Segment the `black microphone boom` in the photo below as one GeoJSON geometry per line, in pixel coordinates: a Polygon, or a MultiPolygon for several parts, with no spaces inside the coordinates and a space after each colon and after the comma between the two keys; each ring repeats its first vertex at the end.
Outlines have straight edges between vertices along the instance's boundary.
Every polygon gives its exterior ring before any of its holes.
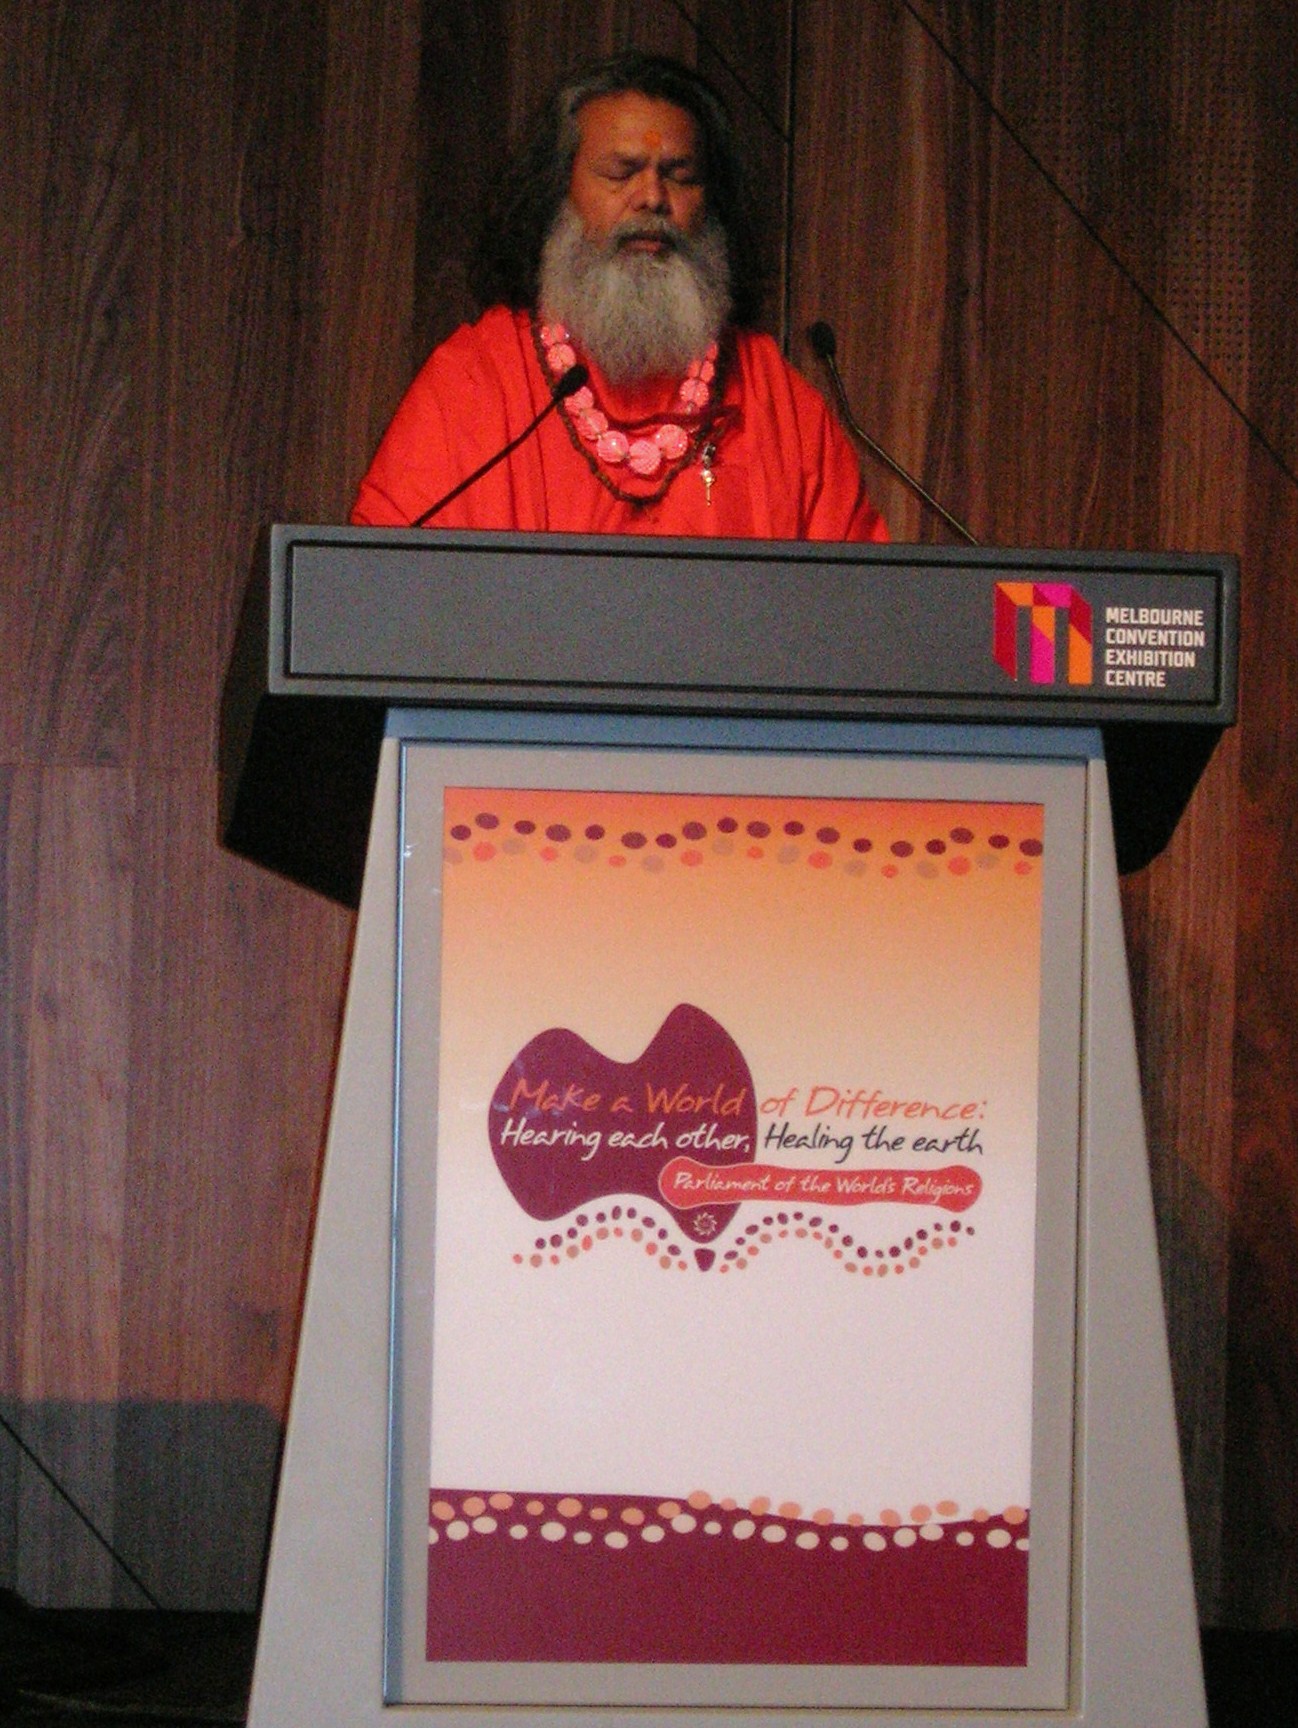
{"type": "Polygon", "coordinates": [[[410,527],[423,527],[444,508],[509,456],[534,433],[547,416],[563,402],[589,382],[589,372],[585,365],[579,362],[569,368],[554,383],[549,401],[524,429],[496,453],[411,522],[410,527]]]}
{"type": "Polygon", "coordinates": [[[942,505],[859,425],[852,412],[836,360],[836,338],[833,328],[824,320],[812,323],[807,333],[814,352],[825,367],[830,379],[841,417],[848,429],[878,461],[906,486],[917,499],[934,512],[955,532],[969,544],[975,546],[979,544],[971,532],[942,505]]]}

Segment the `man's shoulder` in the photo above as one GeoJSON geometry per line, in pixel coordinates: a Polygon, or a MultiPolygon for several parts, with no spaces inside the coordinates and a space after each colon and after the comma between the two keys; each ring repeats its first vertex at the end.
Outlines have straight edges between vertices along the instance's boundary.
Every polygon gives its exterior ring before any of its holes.
{"type": "Polygon", "coordinates": [[[530,348],[530,319],[528,313],[502,305],[487,308],[475,321],[463,323],[434,350],[432,358],[458,361],[464,363],[486,360],[493,362],[514,358],[530,348]]]}
{"type": "Polygon", "coordinates": [[[787,364],[775,340],[766,332],[747,327],[740,326],[732,328],[732,336],[738,356],[742,361],[754,366],[783,368],[787,364]]]}
{"type": "Polygon", "coordinates": [[[427,452],[431,440],[439,439],[457,452],[457,460],[473,452],[492,453],[510,434],[516,420],[522,423],[533,415],[532,399],[538,374],[527,317],[503,306],[491,308],[474,322],[462,324],[435,347],[423,362],[407,390],[380,447],[380,455],[400,449],[404,460],[415,460],[410,451],[427,452]]]}
{"type": "Polygon", "coordinates": [[[803,414],[815,416],[827,413],[826,405],[820,392],[788,359],[775,339],[763,331],[741,328],[733,331],[740,374],[751,383],[759,382],[767,392],[778,386],[782,397],[786,395],[803,414]]]}

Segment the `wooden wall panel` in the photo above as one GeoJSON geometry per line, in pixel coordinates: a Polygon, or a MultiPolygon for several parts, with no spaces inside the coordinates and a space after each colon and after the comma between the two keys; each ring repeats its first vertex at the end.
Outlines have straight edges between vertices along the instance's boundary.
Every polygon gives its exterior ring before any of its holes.
{"type": "MultiPolygon", "coordinates": [[[[294,312],[305,336],[299,374],[294,379],[293,435],[284,486],[276,507],[294,521],[344,520],[361,474],[409,378],[414,279],[416,145],[421,12],[419,0],[319,0],[327,25],[318,180],[312,190],[316,252],[305,301],[294,312]]],[[[291,146],[285,176],[293,177],[291,146]]]]}
{"type": "MultiPolygon", "coordinates": [[[[32,928],[35,921],[38,867],[40,776],[7,763],[0,767],[0,1405],[8,1421],[22,1421],[23,1328],[26,1323],[27,1268],[30,1260],[29,1195],[32,1166],[28,1112],[29,1043],[32,1031],[32,928]]],[[[7,1435],[0,1437],[0,1577],[16,1579],[19,1553],[19,1497],[29,1472],[7,1435]]]]}
{"type": "Polygon", "coordinates": [[[291,310],[306,299],[304,231],[319,170],[320,8],[303,0],[281,7],[246,3],[221,14],[176,3],[152,9],[143,49],[147,67],[137,113],[141,156],[139,317],[147,356],[133,553],[144,573],[134,625],[141,672],[133,689],[140,758],[165,770],[211,760],[221,669],[216,647],[247,571],[250,543],[282,476],[297,345],[291,310]]]}
{"type": "Polygon", "coordinates": [[[0,1214],[0,1397],[13,1397],[20,1383],[22,1352],[20,1329],[25,1306],[25,1278],[28,1253],[28,1184],[30,1166],[27,1075],[29,1059],[32,947],[29,933],[34,922],[37,875],[38,803],[39,783],[36,777],[7,763],[0,767],[0,1214]]]}
{"type": "MultiPolygon", "coordinates": [[[[3,536],[6,663],[25,668],[0,697],[3,804],[3,1193],[9,1257],[1,1281],[5,1410],[170,1606],[250,1607],[257,1589],[277,1437],[284,1410],[351,921],[341,910],[221,852],[216,833],[215,735],[218,697],[256,530],[272,518],[337,518],[404,381],[413,288],[413,173],[419,26],[418,1],[185,4],[27,7],[7,0],[0,12],[21,159],[4,180],[13,316],[0,321],[5,376],[18,384],[3,536]]],[[[140,1600],[30,1468],[6,1457],[0,1559],[34,1602],[140,1600]]]]}
{"type": "Polygon", "coordinates": [[[134,1002],[125,1300],[121,1371],[123,1396],[157,1401],[238,1400],[282,1413],[328,1094],[340,978],[351,924],[342,911],[219,851],[188,817],[216,793],[212,775],[151,776],[142,788],[132,845],[141,876],[131,968],[134,1002]]]}
{"type": "MultiPolygon", "coordinates": [[[[824,383],[804,336],[809,322],[826,317],[838,333],[840,365],[859,420],[874,437],[981,534],[988,532],[982,498],[985,434],[977,392],[964,387],[967,375],[981,370],[986,334],[976,293],[986,239],[987,209],[970,206],[976,182],[948,162],[947,126],[963,125],[975,132],[960,145],[961,159],[985,155],[984,122],[971,105],[952,110],[949,70],[924,36],[898,8],[875,3],[857,9],[823,2],[800,8],[793,224],[793,357],[813,380],[824,383]],[[952,354],[959,376],[948,378],[942,361],[952,354]]],[[[904,489],[866,459],[866,480],[898,540],[932,539],[933,533],[904,489]]]]}
{"type": "Polygon", "coordinates": [[[1253,52],[1256,121],[1253,138],[1248,364],[1248,406],[1286,466],[1254,440],[1247,472],[1247,530],[1243,551],[1248,580],[1241,675],[1243,690],[1240,844],[1239,996],[1227,1406],[1226,1571],[1231,1619],[1241,1625],[1292,1626],[1298,1623],[1298,1026],[1298,905],[1291,887],[1298,812],[1298,656],[1294,570],[1298,547],[1298,436],[1292,409],[1298,377],[1298,343],[1292,309],[1298,294],[1298,249],[1294,243],[1298,188],[1298,14],[1281,0],[1256,0],[1253,52]]]}
{"type": "Polygon", "coordinates": [[[478,314],[468,283],[468,259],[474,236],[474,211],[479,207],[485,178],[499,168],[508,101],[501,69],[501,44],[508,41],[504,6],[497,0],[474,8],[428,0],[423,9],[417,166],[418,216],[415,268],[415,316],[407,374],[412,375],[425,356],[457,327],[478,314]],[[478,94],[469,104],[461,99],[466,88],[478,94]]]}
{"type": "Polygon", "coordinates": [[[1248,475],[1248,534],[1244,549],[1253,599],[1245,617],[1242,670],[1245,687],[1240,796],[1240,991],[1237,1015],[1235,1160],[1232,1185],[1225,1540],[1229,1616],[1236,1625],[1293,1626],[1298,1619],[1298,1119],[1294,1084],[1298,1066],[1298,912],[1292,885],[1298,830],[1298,681],[1293,644],[1298,638],[1298,615],[1293,576],[1298,540],[1298,488],[1255,446],[1248,475]]]}
{"type": "MultiPolygon", "coordinates": [[[[3,555],[5,679],[0,704],[8,803],[5,831],[5,1101],[0,1158],[21,1241],[4,1281],[5,1399],[33,1441],[111,1527],[113,1454],[110,1440],[120,1341],[132,879],[129,832],[134,790],[128,771],[131,575],[127,554],[135,413],[131,294],[135,277],[137,141],[132,118],[137,75],[135,31],[100,8],[9,8],[4,23],[7,116],[5,163],[6,296],[3,329],[7,439],[3,555]],[[92,1422],[60,1422],[42,1401],[50,1383],[97,1416],[92,1422]]],[[[51,1502],[29,1471],[11,1476],[11,1577],[36,1596],[92,1600],[108,1581],[103,1556],[82,1543],[50,1538],[51,1502]]]]}
{"type": "MultiPolygon", "coordinates": [[[[6,659],[24,669],[22,679],[4,679],[2,737],[31,759],[120,761],[127,747],[124,621],[131,595],[124,548],[131,469],[130,287],[133,267],[136,138],[130,119],[135,76],[133,32],[101,8],[59,8],[52,12],[33,10],[10,28],[16,107],[29,118],[29,183],[10,186],[6,228],[16,240],[6,280],[15,297],[5,305],[14,365],[6,370],[7,415],[14,444],[6,489],[13,508],[4,545],[13,573],[5,616],[6,659]],[[58,344],[44,340],[51,325],[67,334],[58,344]]],[[[10,175],[22,170],[7,146],[10,175]]]]}
{"type": "Polygon", "coordinates": [[[163,767],[196,760],[207,747],[217,682],[211,647],[222,583],[217,573],[232,550],[222,534],[223,468],[229,431],[223,412],[233,357],[225,339],[225,307],[230,301],[237,234],[232,220],[235,29],[250,13],[205,14],[179,4],[164,4],[146,13],[136,49],[142,77],[134,117],[139,139],[138,284],[140,423],[137,435],[138,483],[132,516],[131,559],[140,579],[131,627],[138,672],[132,686],[134,742],[141,761],[163,767]]]}
{"type": "MultiPolygon", "coordinates": [[[[37,817],[39,828],[27,1003],[26,1248],[18,1398],[37,1403],[47,1386],[58,1384],[61,1399],[110,1408],[118,1397],[121,1347],[127,1101],[129,1094],[129,951],[131,938],[133,863],[130,842],[132,790],[128,777],[110,769],[73,767],[50,769],[39,778],[37,817]]],[[[31,1442],[57,1451],[57,1467],[111,1524],[113,1454],[102,1422],[86,1425],[41,1422],[31,1442]]],[[[18,1553],[19,1589],[36,1596],[75,1594],[98,1585],[105,1573],[103,1556],[83,1547],[28,1541],[18,1553]]]]}
{"type": "MultiPolygon", "coordinates": [[[[0,102],[6,115],[23,115],[28,123],[28,148],[0,150],[0,306],[4,312],[2,346],[7,411],[0,415],[0,571],[12,579],[0,581],[0,642],[10,665],[20,665],[29,629],[27,607],[16,574],[25,567],[27,540],[26,520],[32,509],[19,478],[20,449],[25,440],[24,417],[32,382],[34,356],[29,335],[31,290],[37,274],[38,234],[29,186],[44,179],[47,144],[44,116],[49,104],[42,64],[31,52],[28,11],[0,6],[0,102]]],[[[26,703],[16,679],[5,679],[0,687],[0,764],[14,761],[23,732],[26,703]]]]}
{"type": "MultiPolygon", "coordinates": [[[[1292,480],[1298,475],[1298,419],[1293,412],[1294,381],[1298,374],[1298,322],[1293,315],[1298,260],[1294,213],[1298,208],[1298,16],[1288,0],[1252,0],[1254,28],[1251,46],[1252,112],[1249,243],[1249,280],[1248,401],[1251,418],[1262,429],[1292,480]]],[[[1268,519],[1289,527],[1268,512],[1268,519]]]]}
{"type": "Polygon", "coordinates": [[[1126,881],[1123,894],[1164,1291],[1200,1617],[1215,1624],[1224,1613],[1223,1498],[1226,1362],[1230,1238],[1231,1114],[1237,881],[1232,846],[1238,767],[1238,740],[1232,736],[1221,744],[1167,852],[1138,879],[1126,881]]]}
{"type": "Polygon", "coordinates": [[[129,1090],[128,987],[132,908],[131,786],[113,770],[54,769],[42,777],[29,1003],[28,1238],[23,1374],[38,1386],[58,1372],[67,1396],[112,1397],[118,1385],[125,1114],[129,1090]]]}
{"type": "MultiPolygon", "coordinates": [[[[1238,729],[1223,738],[1166,854],[1124,885],[1124,903],[1155,1197],[1186,1480],[1193,1504],[1192,1529],[1201,1615],[1214,1623],[1227,1611],[1222,1486],[1225,1465],[1233,1072],[1237,964],[1236,921],[1239,901],[1238,796],[1241,735],[1238,729]]],[[[1245,424],[1173,343],[1168,345],[1163,382],[1163,418],[1158,445],[1160,489],[1157,521],[1164,545],[1209,549],[1244,547],[1246,490],[1238,483],[1247,466],[1248,440],[1245,424]]]]}
{"type": "MultiPolygon", "coordinates": [[[[1293,482],[1292,396],[1295,165],[1298,161],[1298,30],[1292,8],[1273,5],[1126,8],[1092,4],[1006,15],[998,52],[970,68],[1146,301],[1148,321],[1169,331],[1157,441],[1161,487],[1155,544],[1253,549],[1243,563],[1245,618],[1272,618],[1277,548],[1293,540],[1281,517],[1259,536],[1247,473],[1263,452],[1293,482]]],[[[1125,893],[1173,1336],[1186,1341],[1177,1358],[1182,1434],[1191,1484],[1219,1479],[1223,1452],[1230,1482],[1245,1484],[1264,1458],[1265,1511],[1228,1510],[1213,1566],[1203,1500],[1194,1503],[1201,1602],[1209,1616],[1295,1618],[1294,1531],[1283,1510],[1298,1488],[1298,1405],[1281,1367],[1298,1353],[1298,1291],[1283,1252],[1253,1253],[1252,1232],[1269,1239],[1277,1213],[1258,1219],[1241,1192],[1230,1202],[1230,1087],[1222,1036],[1233,1021],[1233,903],[1240,905],[1240,1017],[1276,1029],[1295,1017],[1278,995],[1256,993],[1252,930],[1277,928],[1254,909],[1271,902],[1269,880],[1245,844],[1236,848],[1236,778],[1284,708],[1274,657],[1256,686],[1244,672],[1244,722],[1221,756],[1172,850],[1125,893]],[[1231,1394],[1222,1397],[1227,1362],[1214,1349],[1225,1312],[1228,1258],[1231,1394]],[[1269,1351],[1253,1350],[1255,1330],[1269,1339],[1269,1351]]],[[[1253,1121],[1269,1085],[1246,1059],[1254,1046],[1245,1035],[1235,1097],[1253,1121]]],[[[1266,1161],[1294,1189],[1293,1156],[1281,1135],[1266,1161]]],[[[926,6],[919,9],[940,34],[955,8],[926,6]]],[[[1284,798],[1284,784],[1273,780],[1267,803],[1284,798]]]]}

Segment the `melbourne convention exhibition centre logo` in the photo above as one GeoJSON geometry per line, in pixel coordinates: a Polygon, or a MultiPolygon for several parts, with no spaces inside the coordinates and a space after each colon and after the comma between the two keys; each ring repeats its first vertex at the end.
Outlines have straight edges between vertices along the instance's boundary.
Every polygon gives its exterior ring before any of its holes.
{"type": "Polygon", "coordinates": [[[1024,658],[1031,686],[1098,686],[1128,698],[1167,694],[1184,698],[1211,674],[1213,648],[1211,608],[1201,603],[1174,605],[1102,604],[1103,622],[1098,674],[1092,605],[1069,583],[1000,580],[994,585],[994,658],[1009,679],[1020,681],[1024,658]]]}
{"type": "Polygon", "coordinates": [[[1029,682],[1036,685],[1053,685],[1060,680],[1061,669],[1068,686],[1089,685],[1093,682],[1093,639],[1091,604],[1068,583],[1004,581],[996,583],[994,595],[994,658],[1005,673],[1016,682],[1020,676],[1021,620],[1026,616],[1026,662],[1029,682]],[[1063,638],[1063,655],[1059,654],[1061,634],[1063,638]]]}

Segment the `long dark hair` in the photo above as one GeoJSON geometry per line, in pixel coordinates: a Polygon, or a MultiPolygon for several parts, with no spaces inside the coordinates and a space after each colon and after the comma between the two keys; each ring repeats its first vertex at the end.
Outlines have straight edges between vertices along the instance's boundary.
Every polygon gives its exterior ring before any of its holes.
{"type": "Polygon", "coordinates": [[[489,199],[470,270],[470,283],[481,304],[531,308],[537,301],[539,263],[543,244],[568,191],[579,138],[579,109],[596,97],[631,92],[670,102],[690,114],[698,127],[702,146],[708,210],[725,232],[730,266],[733,321],[742,325],[755,320],[760,296],[760,270],[741,163],[728,110],[720,96],[701,76],[674,59],[629,50],[586,68],[552,93],[505,167],[489,199]]]}

